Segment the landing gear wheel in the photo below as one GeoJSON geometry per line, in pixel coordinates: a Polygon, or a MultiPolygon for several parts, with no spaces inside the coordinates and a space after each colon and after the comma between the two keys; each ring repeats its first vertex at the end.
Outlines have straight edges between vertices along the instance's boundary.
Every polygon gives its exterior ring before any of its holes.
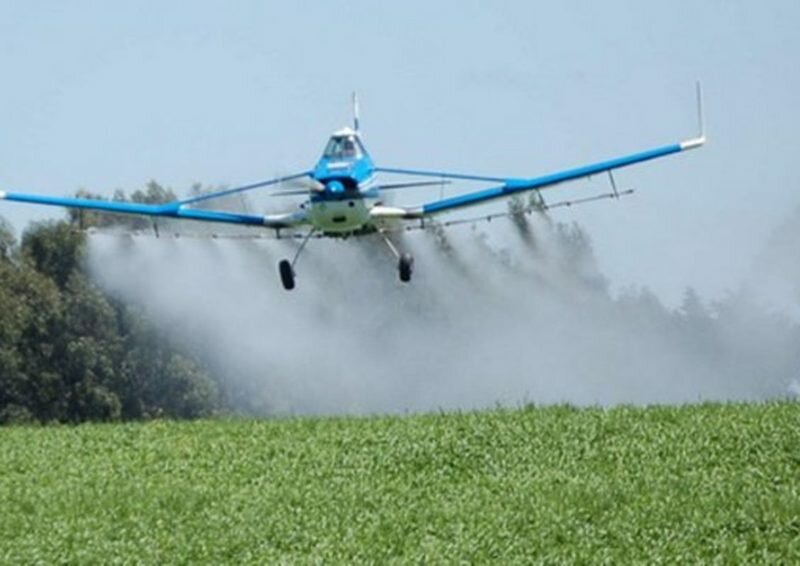
{"type": "Polygon", "coordinates": [[[414,261],[412,256],[406,253],[401,255],[399,261],[398,265],[399,277],[402,282],[410,282],[413,269],[413,265],[414,261]]]}
{"type": "Polygon", "coordinates": [[[284,259],[280,261],[278,265],[279,269],[280,276],[284,289],[288,291],[294,289],[295,285],[295,276],[293,268],[290,262],[284,259]]]}

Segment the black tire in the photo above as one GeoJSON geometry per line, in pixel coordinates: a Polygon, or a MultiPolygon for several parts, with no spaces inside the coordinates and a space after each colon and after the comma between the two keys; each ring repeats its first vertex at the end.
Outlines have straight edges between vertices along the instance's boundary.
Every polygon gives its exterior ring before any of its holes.
{"type": "Polygon", "coordinates": [[[287,260],[281,260],[278,265],[281,281],[284,289],[288,291],[294,289],[295,285],[295,275],[291,263],[287,260]]]}
{"type": "Polygon", "coordinates": [[[398,267],[399,277],[402,282],[410,282],[413,270],[413,265],[414,261],[412,256],[409,254],[402,254],[399,260],[398,267]]]}

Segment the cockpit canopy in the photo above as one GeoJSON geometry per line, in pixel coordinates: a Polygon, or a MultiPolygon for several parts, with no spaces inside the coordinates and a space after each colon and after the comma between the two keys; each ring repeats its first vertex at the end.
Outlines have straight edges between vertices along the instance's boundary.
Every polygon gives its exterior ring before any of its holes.
{"type": "Polygon", "coordinates": [[[353,133],[336,133],[330,139],[324,150],[323,157],[330,159],[357,159],[364,155],[364,150],[358,137],[353,133]]]}

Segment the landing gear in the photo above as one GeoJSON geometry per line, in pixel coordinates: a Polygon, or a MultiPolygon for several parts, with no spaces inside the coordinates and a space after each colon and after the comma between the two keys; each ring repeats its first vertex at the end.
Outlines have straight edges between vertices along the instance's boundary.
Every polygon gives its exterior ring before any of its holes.
{"type": "MultiPolygon", "coordinates": [[[[284,259],[278,263],[278,269],[282,286],[286,291],[290,291],[294,289],[296,285],[295,279],[296,275],[294,267],[299,257],[309,241],[316,231],[312,229],[304,238],[292,260],[284,259]]],[[[408,253],[401,254],[384,232],[380,232],[383,239],[398,261],[398,274],[400,281],[406,283],[410,282],[413,272],[414,260],[412,255],[408,253]]]]}
{"type": "Polygon", "coordinates": [[[408,253],[401,254],[388,237],[385,232],[381,231],[380,234],[389,248],[398,260],[398,272],[400,281],[405,283],[410,282],[413,271],[414,260],[412,255],[408,253]]]}
{"type": "Polygon", "coordinates": [[[294,257],[291,261],[284,259],[279,262],[278,266],[281,282],[285,290],[289,291],[295,289],[295,274],[294,267],[301,253],[316,230],[312,229],[303,240],[294,257]]]}
{"type": "Polygon", "coordinates": [[[284,259],[279,262],[278,266],[279,268],[280,278],[283,285],[284,289],[288,291],[294,289],[295,285],[295,276],[294,271],[292,265],[288,260],[284,259]]]}
{"type": "Polygon", "coordinates": [[[400,256],[398,263],[398,267],[399,277],[400,281],[405,282],[410,282],[413,270],[413,255],[406,253],[400,256]]]}

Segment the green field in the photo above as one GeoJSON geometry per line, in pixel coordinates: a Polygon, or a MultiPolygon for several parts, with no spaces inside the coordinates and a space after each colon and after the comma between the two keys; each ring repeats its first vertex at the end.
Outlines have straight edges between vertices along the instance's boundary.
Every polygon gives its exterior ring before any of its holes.
{"type": "Polygon", "coordinates": [[[242,420],[0,428],[0,563],[89,563],[442,562],[652,562],[703,561],[783,563],[800,561],[800,403],[771,403],[649,408],[581,409],[558,407],[399,417],[242,420]]]}

